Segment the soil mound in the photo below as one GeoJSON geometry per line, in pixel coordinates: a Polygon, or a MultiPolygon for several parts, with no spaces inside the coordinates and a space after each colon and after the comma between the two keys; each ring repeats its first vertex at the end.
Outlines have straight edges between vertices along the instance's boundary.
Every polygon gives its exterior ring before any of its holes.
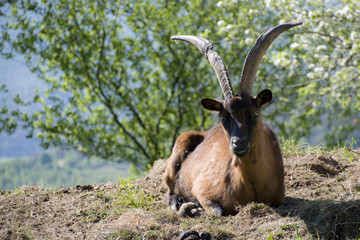
{"type": "Polygon", "coordinates": [[[157,160],[147,176],[133,181],[122,180],[118,183],[80,186],[51,190],[38,187],[24,187],[11,191],[1,191],[0,200],[0,239],[37,239],[41,238],[80,239],[176,239],[185,231],[192,230],[209,232],[213,239],[237,239],[241,238],[270,239],[318,238],[325,239],[354,239],[360,237],[360,151],[342,150],[342,151],[306,153],[284,157],[286,190],[286,203],[275,208],[264,204],[252,203],[239,207],[239,213],[235,216],[224,217],[204,216],[195,219],[181,217],[165,206],[166,191],[162,179],[166,161],[157,160]]]}

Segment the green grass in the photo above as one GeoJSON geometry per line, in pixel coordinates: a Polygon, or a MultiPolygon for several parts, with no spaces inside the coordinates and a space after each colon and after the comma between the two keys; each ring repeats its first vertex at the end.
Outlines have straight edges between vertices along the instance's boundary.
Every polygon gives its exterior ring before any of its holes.
{"type": "MultiPolygon", "coordinates": [[[[153,199],[151,195],[145,193],[141,187],[136,186],[128,179],[120,178],[119,176],[120,180],[119,185],[119,191],[112,192],[100,191],[96,193],[96,200],[87,208],[83,210],[79,213],[83,218],[84,216],[86,222],[91,222],[95,223],[108,218],[116,218],[131,209],[139,209],[146,210],[153,205],[153,199]]],[[[118,233],[122,236],[130,234],[130,237],[135,237],[134,236],[127,231],[118,233]]]]}
{"type": "Polygon", "coordinates": [[[359,146],[360,142],[360,141],[358,141],[353,138],[351,140],[347,141],[346,142],[342,147],[339,143],[338,145],[334,147],[334,150],[341,152],[344,156],[346,158],[351,162],[355,161],[354,160],[359,158],[360,154],[360,152],[355,151],[358,146],[359,146]]]}
{"type": "Polygon", "coordinates": [[[299,140],[292,137],[288,139],[286,139],[283,137],[281,137],[279,142],[281,150],[284,155],[292,155],[304,153],[310,149],[310,146],[301,139],[299,140]]]}
{"type": "Polygon", "coordinates": [[[340,155],[344,158],[346,158],[349,162],[353,162],[354,160],[359,158],[360,153],[356,150],[360,143],[360,141],[358,141],[353,138],[348,141],[346,141],[344,145],[339,144],[339,142],[336,146],[330,147],[326,147],[324,142],[316,146],[312,146],[305,142],[304,139],[297,139],[293,137],[286,139],[282,136],[279,141],[280,146],[283,156],[293,156],[301,154],[310,153],[308,152],[319,154],[323,154],[327,153],[340,155]]]}
{"type": "Polygon", "coordinates": [[[129,179],[120,178],[120,182],[119,187],[121,189],[121,193],[118,197],[117,201],[122,207],[127,208],[146,208],[150,206],[153,202],[153,199],[151,195],[145,194],[142,188],[134,186],[129,179]]]}

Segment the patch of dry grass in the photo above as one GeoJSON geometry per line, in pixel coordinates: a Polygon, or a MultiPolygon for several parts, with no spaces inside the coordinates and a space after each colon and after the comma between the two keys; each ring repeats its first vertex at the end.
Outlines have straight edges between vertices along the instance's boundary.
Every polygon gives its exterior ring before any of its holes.
{"type": "Polygon", "coordinates": [[[265,204],[251,203],[244,206],[239,206],[237,215],[225,217],[205,216],[193,219],[181,217],[165,206],[166,191],[162,181],[165,161],[159,159],[146,177],[132,181],[124,181],[99,185],[79,186],[54,190],[48,190],[37,187],[25,187],[12,191],[2,191],[0,197],[0,239],[68,238],[109,239],[177,239],[185,230],[207,231],[216,239],[354,239],[360,238],[360,150],[341,148],[327,152],[322,149],[307,149],[297,146],[287,146],[288,152],[284,155],[286,192],[286,202],[279,207],[271,207],[265,204]]]}

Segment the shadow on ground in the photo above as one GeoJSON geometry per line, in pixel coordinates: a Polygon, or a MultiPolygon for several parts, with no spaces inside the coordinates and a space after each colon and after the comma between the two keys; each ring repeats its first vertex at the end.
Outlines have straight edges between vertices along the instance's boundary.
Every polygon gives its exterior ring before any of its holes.
{"type": "Polygon", "coordinates": [[[309,200],[297,198],[287,197],[284,205],[274,209],[277,213],[284,217],[298,217],[304,221],[307,226],[308,230],[314,238],[327,239],[358,239],[360,236],[360,200],[350,200],[338,202],[330,200],[309,200]]]}

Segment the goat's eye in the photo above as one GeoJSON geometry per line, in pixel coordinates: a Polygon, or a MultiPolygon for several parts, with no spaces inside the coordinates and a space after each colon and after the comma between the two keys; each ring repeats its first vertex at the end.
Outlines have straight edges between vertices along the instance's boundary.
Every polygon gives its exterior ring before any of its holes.
{"type": "Polygon", "coordinates": [[[257,111],[255,111],[254,115],[257,116],[261,113],[260,112],[258,109],[257,111]]]}
{"type": "Polygon", "coordinates": [[[227,113],[225,112],[220,112],[219,116],[220,120],[224,120],[227,116],[227,113]]]}

